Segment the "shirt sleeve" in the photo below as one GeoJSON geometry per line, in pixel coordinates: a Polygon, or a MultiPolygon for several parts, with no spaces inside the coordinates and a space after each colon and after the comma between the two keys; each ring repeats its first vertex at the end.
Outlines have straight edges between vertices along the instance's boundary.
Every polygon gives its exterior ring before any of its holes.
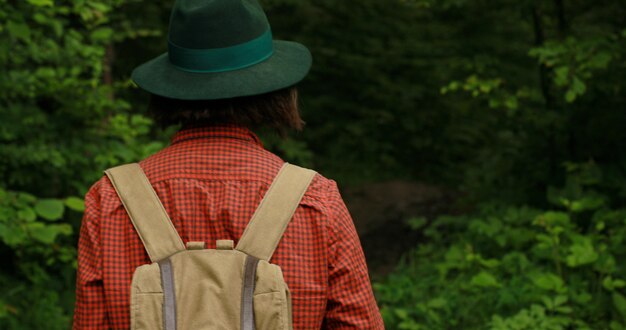
{"type": "Polygon", "coordinates": [[[73,327],[74,330],[92,330],[109,329],[105,306],[105,302],[103,286],[102,261],[100,231],[100,206],[99,181],[90,189],[85,198],[85,204],[86,208],[82,221],[79,238],[78,249],[78,258],[76,288],[76,302],[74,314],[73,327]]]}
{"type": "Polygon", "coordinates": [[[323,329],[384,329],[383,322],[373,294],[364,254],[352,219],[338,191],[336,183],[332,182],[329,197],[329,210],[331,215],[329,219],[329,245],[328,250],[329,266],[329,294],[323,329]]]}

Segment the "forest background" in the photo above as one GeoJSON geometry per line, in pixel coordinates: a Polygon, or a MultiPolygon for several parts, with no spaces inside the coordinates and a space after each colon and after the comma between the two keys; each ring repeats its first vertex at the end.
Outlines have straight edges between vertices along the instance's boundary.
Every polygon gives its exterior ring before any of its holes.
{"type": "MultiPolygon", "coordinates": [[[[342,189],[363,189],[388,182],[434,187],[448,196],[441,211],[404,213],[369,225],[384,244],[372,248],[367,234],[362,237],[372,272],[376,296],[388,329],[626,329],[626,70],[626,2],[603,0],[384,0],[263,0],[276,38],[299,41],[310,48],[315,58],[311,75],[300,85],[305,131],[284,140],[262,133],[266,146],[290,162],[312,167],[337,181],[342,189]],[[375,267],[382,259],[374,248],[394,250],[391,266],[375,267]],[[404,241],[396,239],[395,233],[404,233],[404,241]]],[[[160,130],[146,114],[147,96],[128,79],[133,67],[165,51],[168,17],[173,0],[0,0],[0,257],[0,329],[66,329],[71,325],[77,236],[84,207],[82,197],[106,168],[144,158],[167,145],[174,128],[160,130]]]]}

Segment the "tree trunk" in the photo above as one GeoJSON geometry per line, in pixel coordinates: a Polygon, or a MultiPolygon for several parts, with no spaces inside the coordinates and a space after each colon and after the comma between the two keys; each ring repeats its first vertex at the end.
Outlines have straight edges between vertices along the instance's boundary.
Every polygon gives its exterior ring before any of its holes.
{"type": "MultiPolygon", "coordinates": [[[[540,86],[544,98],[545,104],[548,109],[554,109],[554,101],[552,96],[550,92],[550,88],[549,73],[548,68],[544,65],[540,63],[539,70],[540,86]]],[[[545,41],[545,37],[543,25],[541,17],[541,12],[538,7],[533,5],[531,9],[533,20],[535,43],[536,46],[541,46],[545,41]]]]}
{"type": "Polygon", "coordinates": [[[555,0],[555,5],[557,13],[558,29],[558,35],[560,39],[564,39],[566,36],[569,29],[566,19],[564,3],[564,0],[555,0]]]}

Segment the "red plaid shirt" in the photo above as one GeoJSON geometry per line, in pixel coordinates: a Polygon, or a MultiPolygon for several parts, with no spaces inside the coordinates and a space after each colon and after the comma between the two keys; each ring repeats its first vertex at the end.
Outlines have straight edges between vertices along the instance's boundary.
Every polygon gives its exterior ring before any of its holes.
{"type": "MultiPolygon", "coordinates": [[[[140,163],[167,211],[183,241],[206,241],[209,248],[214,248],[217,239],[232,239],[236,243],[284,161],[264,149],[256,136],[247,129],[237,127],[187,128],[177,133],[170,146],[140,163]]],[[[384,329],[383,324],[373,296],[363,252],[351,218],[340,196],[335,182],[320,175],[316,175],[270,261],[281,267],[292,294],[294,329],[384,329]]],[[[130,283],[135,268],[150,261],[141,241],[109,180],[104,176],[91,189],[85,197],[86,209],[80,233],[74,329],[129,329],[130,283]]]]}

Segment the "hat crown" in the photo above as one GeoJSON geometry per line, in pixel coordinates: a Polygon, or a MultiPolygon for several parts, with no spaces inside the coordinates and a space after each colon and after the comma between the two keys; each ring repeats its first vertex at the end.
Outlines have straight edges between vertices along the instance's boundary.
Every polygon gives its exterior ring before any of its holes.
{"type": "Polygon", "coordinates": [[[192,49],[212,49],[229,47],[245,43],[257,38],[270,29],[270,25],[262,8],[257,0],[176,0],[170,19],[169,36],[169,42],[181,47],[192,49]]]}
{"type": "Polygon", "coordinates": [[[139,66],[133,71],[132,78],[139,86],[150,93],[175,99],[190,100],[207,100],[224,99],[263,94],[294,85],[305,77],[311,66],[311,54],[305,46],[298,43],[273,39],[271,30],[266,16],[257,0],[176,0],[170,18],[170,26],[167,52],[139,66]]]}

